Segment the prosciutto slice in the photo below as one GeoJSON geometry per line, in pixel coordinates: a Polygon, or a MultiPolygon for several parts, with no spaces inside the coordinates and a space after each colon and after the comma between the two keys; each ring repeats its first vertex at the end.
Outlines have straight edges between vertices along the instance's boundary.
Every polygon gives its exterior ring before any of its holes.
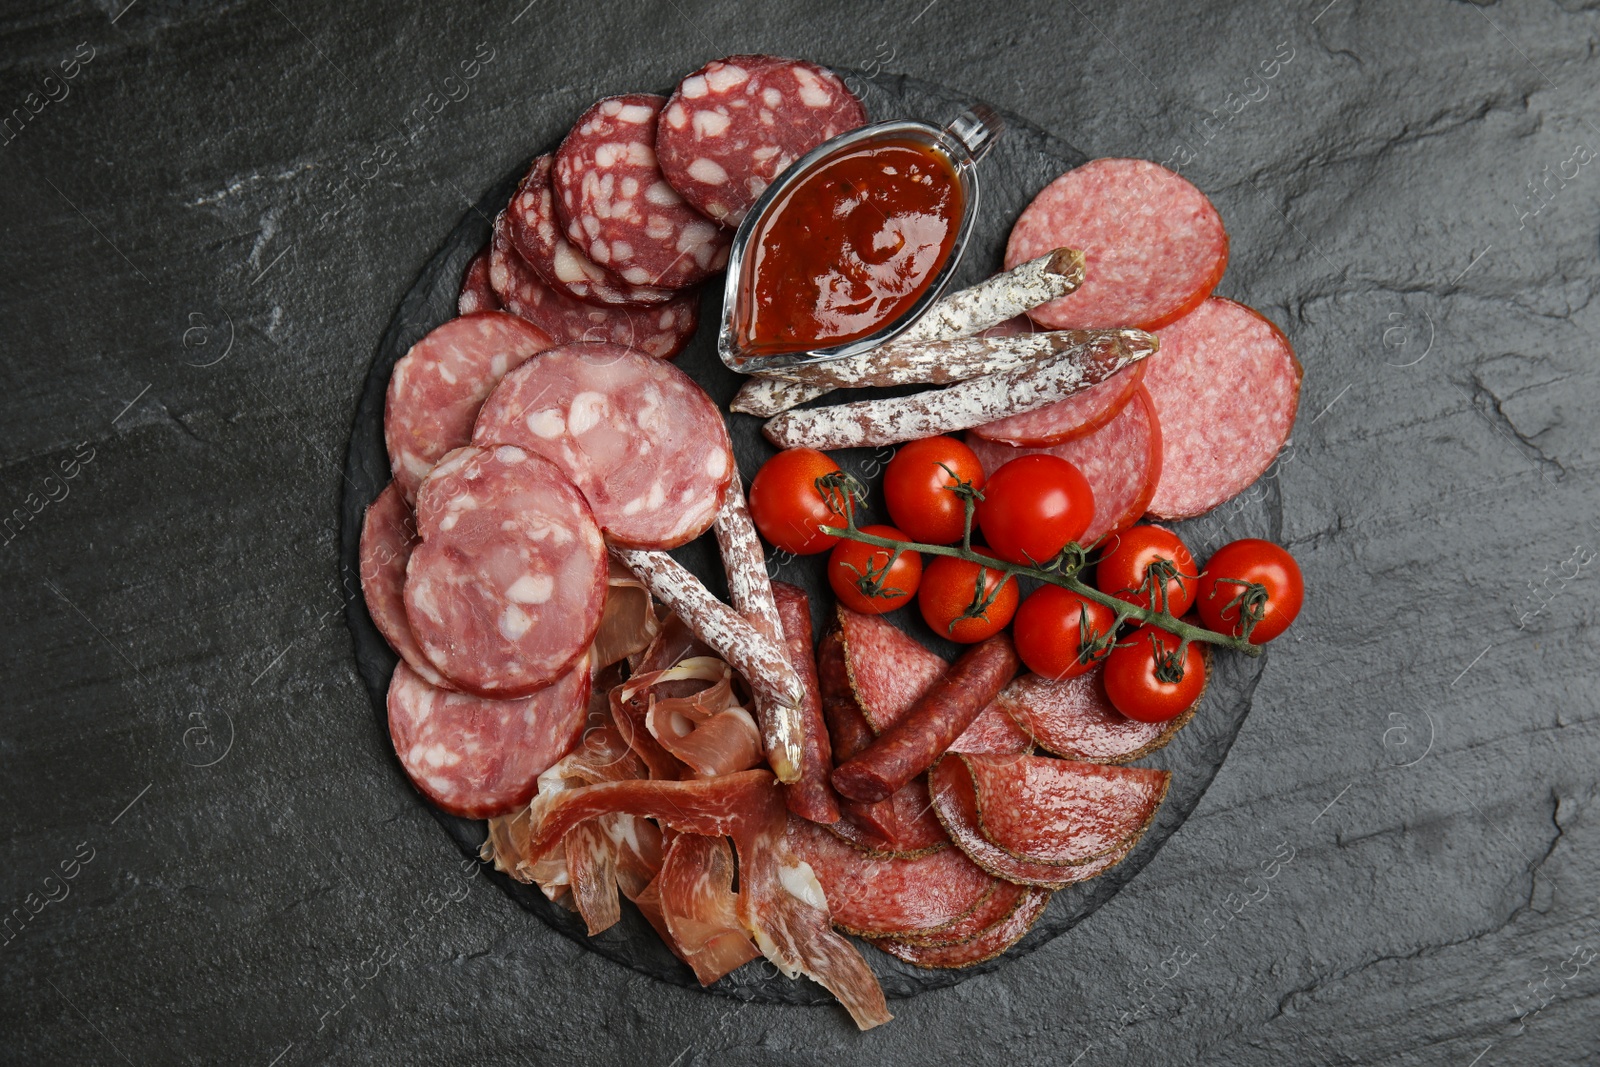
{"type": "Polygon", "coordinates": [[[695,777],[709,778],[757,767],[762,761],[760,733],[752,716],[737,701],[732,690],[732,671],[723,661],[710,657],[694,657],[666,670],[637,676],[619,688],[620,700],[634,708],[642,694],[647,702],[645,727],[660,746],[690,770],[695,777]],[[658,696],[649,692],[657,683],[689,680],[706,684],[704,689],[679,697],[658,696]]]}
{"type": "Polygon", "coordinates": [[[890,1020],[881,987],[858,951],[832,928],[825,893],[808,865],[793,855],[783,840],[788,815],[776,779],[766,770],[752,770],[707,780],[610,782],[538,796],[530,809],[530,852],[537,858],[556,848],[573,825],[617,811],[655,819],[678,832],[733,837],[739,861],[738,917],[765,957],[789,977],[806,974],[834,993],[863,1030],[890,1020]]]}
{"type": "Polygon", "coordinates": [[[678,833],[668,851],[660,874],[651,887],[658,898],[672,948],[694,971],[701,985],[709,985],[761,954],[746,933],[739,919],[737,895],[733,892],[734,856],[727,838],[678,833]]]}

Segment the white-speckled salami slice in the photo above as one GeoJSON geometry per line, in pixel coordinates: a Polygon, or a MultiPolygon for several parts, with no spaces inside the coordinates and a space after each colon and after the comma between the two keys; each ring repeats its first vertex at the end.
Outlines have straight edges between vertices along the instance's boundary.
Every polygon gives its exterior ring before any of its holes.
{"type": "Polygon", "coordinates": [[[655,147],[658,116],[666,100],[652,94],[631,94],[601,99],[581,116],[556,152],[552,176],[556,210],[569,239],[597,263],[630,284],[678,289],[701,281],[726,263],[731,237],[725,230],[687,204],[666,180],[658,166],[655,147]]]}
{"type": "Polygon", "coordinates": [[[406,502],[397,483],[391,482],[370,505],[365,514],[359,545],[360,579],[364,600],[374,624],[392,649],[426,682],[442,688],[453,688],[428,661],[412,633],[405,611],[403,592],[407,565],[418,538],[412,509],[406,502]]]}
{"type": "Polygon", "coordinates": [[[471,257],[464,273],[457,301],[457,313],[463,316],[483,311],[501,310],[501,305],[490,283],[489,272],[489,250],[486,245],[471,257]]]}
{"type": "Polygon", "coordinates": [[[713,61],[680,82],[661,115],[655,143],[661,169],[675,190],[701,213],[734,228],[777,175],[811,149],[866,122],[865,108],[837,75],[810,62],[763,55],[736,55],[713,61]]]}
{"type": "Polygon", "coordinates": [[[1161,518],[1176,519],[1200,515],[1237,495],[1268,469],[1289,436],[1297,409],[1302,369],[1287,339],[1275,325],[1252,309],[1227,299],[1213,298],[1160,334],[1160,351],[1151,361],[1145,385],[1161,421],[1163,458],[1160,479],[1147,510],[1161,518]]]}
{"type": "Polygon", "coordinates": [[[393,477],[408,502],[414,501],[418,485],[437,461],[449,451],[468,443],[479,407],[507,371],[556,343],[548,333],[519,318],[496,310],[452,319],[425,335],[394,366],[386,396],[384,432],[393,477]]]}
{"type": "Polygon", "coordinates": [[[504,383],[484,406],[472,435],[478,444],[514,443],[555,463],[582,491],[611,542],[629,547],[663,549],[678,547],[705,532],[716,518],[734,473],[731,443],[719,409],[698,384],[671,364],[616,344],[576,343],[551,349],[504,383]]]}
{"type": "Polygon", "coordinates": [[[406,568],[405,607],[411,629],[428,660],[459,689],[497,699],[527,696],[555,682],[585,654],[597,630],[606,600],[608,567],[603,537],[583,496],[557,466],[535,454],[505,443],[489,448],[465,447],[446,455],[423,482],[418,494],[417,527],[421,538],[406,568]]]}
{"type": "Polygon", "coordinates": [[[595,263],[565,237],[556,216],[550,178],[554,157],[547,154],[536,159],[505,210],[508,233],[515,248],[546,283],[576,299],[595,304],[652,306],[667,302],[677,295],[676,289],[631,285],[612,272],[595,263]]]}
{"type": "Polygon", "coordinates": [[[536,791],[538,776],[578,744],[586,719],[591,674],[586,660],[582,660],[553,684],[530,697],[496,701],[465,693],[445,691],[427,683],[404,663],[397,665],[390,684],[387,701],[390,736],[401,765],[414,786],[443,811],[465,818],[482,819],[508,814],[528,804],[536,791]]]}
{"type": "Polygon", "coordinates": [[[1085,281],[1076,291],[1028,311],[1029,317],[1054,329],[1132,327],[1155,330],[1175,321],[1202,302],[1220,281],[1227,263],[1228,239],[1219,214],[1204,193],[1179,175],[1146,160],[1112,158],[1095,160],[1067,172],[1038,194],[1012,228],[1004,262],[1009,268],[1062,246],[1084,250],[1087,260],[1085,281]]]}
{"type": "Polygon", "coordinates": [[[1163,470],[1163,431],[1148,394],[1142,386],[1136,388],[1132,400],[1109,423],[1087,436],[1046,448],[1021,448],[969,436],[967,442],[989,474],[1009,460],[1026,455],[1044,453],[1062,458],[1075,465],[1086,477],[1095,496],[1095,516],[1082,539],[1084,545],[1135,523],[1149,508],[1163,470]]]}
{"type": "Polygon", "coordinates": [[[698,321],[699,293],[693,290],[681,292],[665,304],[651,307],[597,305],[578,300],[548,285],[516,250],[509,237],[509,225],[503,212],[496,222],[490,252],[490,281],[506,310],[538,326],[559,341],[600,341],[624,345],[660,358],[675,357],[693,337],[698,321]]]}

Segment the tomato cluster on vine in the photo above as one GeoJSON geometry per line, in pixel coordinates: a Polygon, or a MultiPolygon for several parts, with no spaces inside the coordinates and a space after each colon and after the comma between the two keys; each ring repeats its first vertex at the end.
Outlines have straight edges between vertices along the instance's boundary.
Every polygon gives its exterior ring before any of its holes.
{"type": "Polygon", "coordinates": [[[1086,549],[1078,544],[1094,520],[1093,488],[1073,464],[1049,454],[1031,454],[1010,460],[987,477],[973,450],[951,437],[932,437],[902,446],[886,467],[882,487],[892,525],[856,523],[865,490],[824,453],[808,449],[786,449],[765,464],[751,485],[750,506],[757,529],[773,546],[800,556],[828,551],[827,579],[842,604],[858,612],[882,614],[915,601],[929,627],[959,643],[981,642],[1011,624],[1018,656],[1031,671],[1052,679],[1071,678],[1102,665],[1105,694],[1121,713],[1149,723],[1169,720],[1194,707],[1206,682],[1205,644],[1254,653],[1292,624],[1304,601],[1301,571],[1288,552],[1267,540],[1243,539],[1223,545],[1201,567],[1176,532],[1146,523],[1110,533],[1086,549]],[[1039,587],[1023,598],[1017,577],[1037,579],[1039,587]],[[1093,583],[1083,580],[1092,565],[1093,583]]]}

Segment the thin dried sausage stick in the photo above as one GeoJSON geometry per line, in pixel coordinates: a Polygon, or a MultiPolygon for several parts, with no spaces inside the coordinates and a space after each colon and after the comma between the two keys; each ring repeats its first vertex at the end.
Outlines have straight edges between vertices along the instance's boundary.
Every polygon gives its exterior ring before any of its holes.
{"type": "Polygon", "coordinates": [[[937,761],[1015,675],[1020,662],[1008,635],[1000,633],[966,651],[899,721],[833,772],[833,785],[842,796],[865,802],[879,801],[891,795],[937,761]]]}
{"type": "Polygon", "coordinates": [[[711,594],[695,576],[664,551],[613,548],[613,555],[649,588],[652,594],[676,613],[699,639],[746,678],[757,698],[763,744],[767,758],[779,782],[795,782],[801,774],[803,728],[799,710],[804,697],[804,686],[783,648],[760,633],[738,613],[711,594]]]}
{"type": "Polygon", "coordinates": [[[942,385],[1011,370],[1066,354],[1086,353],[1115,341],[1120,330],[1073,330],[1044,332],[999,338],[970,337],[947,340],[887,344],[858,357],[788,369],[780,372],[794,380],[842,388],[878,387],[926,384],[942,385]]]}
{"type": "Polygon", "coordinates": [[[1087,351],[1076,350],[1028,366],[905,397],[878,399],[785,413],[767,422],[762,432],[777,448],[810,447],[823,450],[890,444],[961,430],[1052,403],[1108,378],[1116,372],[1154,353],[1158,347],[1157,337],[1138,330],[1109,331],[1106,342],[1087,351]]]}

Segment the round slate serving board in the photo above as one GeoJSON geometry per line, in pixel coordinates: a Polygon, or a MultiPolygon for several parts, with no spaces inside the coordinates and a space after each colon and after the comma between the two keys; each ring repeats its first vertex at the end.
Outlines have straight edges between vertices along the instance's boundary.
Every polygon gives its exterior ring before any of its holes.
{"type": "MultiPolygon", "coordinates": [[[[1212,677],[1198,713],[1169,746],[1139,763],[1172,771],[1172,784],[1153,826],[1126,860],[1097,879],[1057,892],[1040,920],[1022,942],[999,959],[957,971],[915,969],[858,941],[890,998],[908,997],[994,970],[1066,931],[1116,894],[1143,868],[1194,809],[1223,761],[1247,713],[1264,660],[1223,653],[1214,657],[1212,677]]],[[[508,200],[525,168],[503,176],[462,219],[401,301],[380,342],[356,412],[346,462],[340,520],[342,577],[354,584],[359,573],[358,542],[364,510],[390,480],[381,424],[385,392],[394,363],[425,333],[453,316],[460,279],[470,257],[487,241],[492,220],[508,200]]],[[[1009,127],[981,165],[983,191],[978,221],[953,288],[972,284],[1000,269],[1010,226],[1033,196],[1057,175],[1087,160],[1076,148],[1012,115],[1004,115],[1009,127]]],[[[596,937],[588,937],[579,916],[547,901],[537,888],[491,873],[512,900],[573,941],[636,970],[678,985],[699,988],[692,972],[671,954],[636,909],[625,905],[623,921],[596,937]]],[[[943,124],[977,101],[918,79],[841,72],[866,105],[871,121],[912,118],[943,124]]],[[[1276,478],[1269,478],[1204,518],[1176,527],[1200,559],[1225,541],[1245,535],[1277,539],[1281,515],[1276,478]]],[[[704,286],[699,334],[676,360],[724,409],[742,380],[719,362],[714,349],[721,295],[720,274],[704,286]]],[[[709,991],[748,1000],[802,1004],[827,1003],[832,996],[811,981],[786,979],[760,959],[719,981],[709,991]]],[[[359,670],[380,721],[387,723],[385,697],[395,658],[357,598],[346,608],[359,670]]],[[[819,557],[773,561],[774,576],[808,589],[819,628],[833,603],[819,557]]],[[[773,451],[760,436],[760,419],[732,414],[729,425],[738,462],[747,482],[773,451]]],[[[721,596],[727,585],[710,534],[673,553],[721,596]]],[[[463,853],[474,856],[485,835],[483,824],[444,815],[418,796],[463,853]]],[[[834,452],[841,465],[874,487],[892,448],[834,452]]],[[[958,649],[925,627],[913,607],[889,617],[933,649],[952,659],[958,649]]],[[[391,753],[371,754],[391,764],[397,789],[412,791],[391,753]]]]}

